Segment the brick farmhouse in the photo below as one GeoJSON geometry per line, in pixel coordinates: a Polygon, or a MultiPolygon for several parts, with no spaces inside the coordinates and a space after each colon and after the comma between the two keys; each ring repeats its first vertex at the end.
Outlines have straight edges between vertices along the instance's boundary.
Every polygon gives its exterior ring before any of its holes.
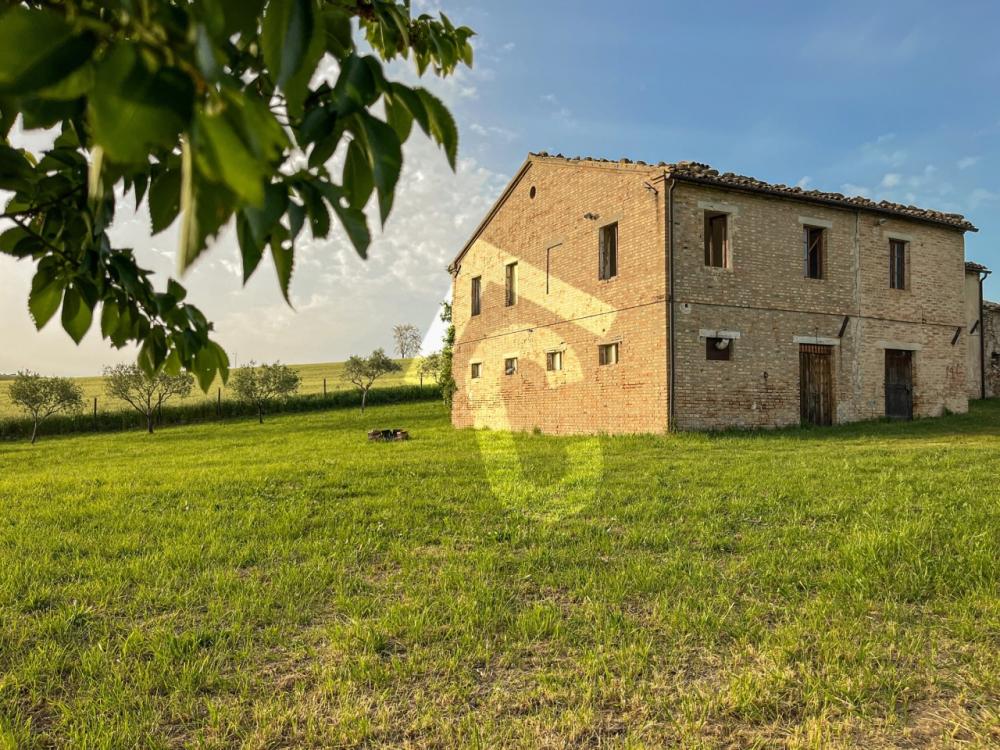
{"type": "Polygon", "coordinates": [[[454,425],[565,434],[622,433],[840,423],[886,416],[904,418],[967,411],[969,397],[982,395],[980,343],[970,325],[982,332],[983,303],[970,299],[986,270],[964,262],[964,233],[976,228],[960,215],[767,183],[686,161],[674,164],[570,158],[532,153],[449,268],[453,278],[454,376],[457,386],[452,415],[454,425]]]}

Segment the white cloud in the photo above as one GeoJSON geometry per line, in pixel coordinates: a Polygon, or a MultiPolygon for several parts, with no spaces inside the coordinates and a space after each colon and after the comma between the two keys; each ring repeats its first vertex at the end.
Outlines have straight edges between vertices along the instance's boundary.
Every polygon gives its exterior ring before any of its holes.
{"type": "Polygon", "coordinates": [[[964,170],[969,168],[975,165],[980,161],[981,157],[977,156],[969,156],[961,158],[956,165],[959,170],[964,170]]]}
{"type": "Polygon", "coordinates": [[[897,173],[888,173],[883,176],[881,183],[881,187],[889,189],[893,188],[899,185],[902,179],[901,175],[897,173]]]}
{"type": "Polygon", "coordinates": [[[813,179],[809,176],[804,176],[795,183],[796,187],[803,189],[807,189],[813,179]]]}

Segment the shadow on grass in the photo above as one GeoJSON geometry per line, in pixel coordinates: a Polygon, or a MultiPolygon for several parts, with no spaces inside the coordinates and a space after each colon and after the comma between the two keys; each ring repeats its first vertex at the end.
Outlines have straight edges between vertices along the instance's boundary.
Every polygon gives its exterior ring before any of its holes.
{"type": "Polygon", "coordinates": [[[950,414],[939,417],[927,417],[908,421],[881,419],[869,420],[827,427],[793,426],[771,429],[735,429],[702,433],[711,440],[728,439],[766,440],[771,439],[798,439],[806,441],[827,440],[841,440],[854,438],[869,439],[947,438],[965,435],[1000,435],[1000,398],[969,401],[969,412],[965,414],[950,414]]]}

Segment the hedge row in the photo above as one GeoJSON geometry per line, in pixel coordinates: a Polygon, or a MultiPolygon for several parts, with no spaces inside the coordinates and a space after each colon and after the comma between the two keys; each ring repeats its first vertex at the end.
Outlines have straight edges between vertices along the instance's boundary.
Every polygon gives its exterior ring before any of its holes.
{"type": "MultiPolygon", "coordinates": [[[[39,427],[39,436],[91,432],[110,432],[145,428],[145,417],[132,409],[98,411],[96,415],[91,412],[69,415],[56,415],[44,421],[39,427]]],[[[257,411],[252,405],[233,400],[211,401],[206,400],[195,404],[166,404],[157,416],[157,426],[181,425],[245,417],[257,417],[257,411]]],[[[326,394],[313,394],[299,395],[271,405],[266,414],[285,412],[306,412],[360,407],[361,396],[358,390],[339,390],[326,394]]],[[[441,399],[441,391],[437,385],[402,385],[371,389],[366,404],[370,406],[441,399]]],[[[30,439],[32,420],[24,418],[0,419],[0,439],[30,439]]]]}

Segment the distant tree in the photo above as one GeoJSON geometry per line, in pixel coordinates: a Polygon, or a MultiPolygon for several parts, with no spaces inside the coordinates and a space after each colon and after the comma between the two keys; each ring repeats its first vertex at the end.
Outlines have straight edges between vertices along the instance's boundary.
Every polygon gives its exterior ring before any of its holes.
{"type": "Polygon", "coordinates": [[[239,399],[255,406],[258,414],[259,423],[263,424],[263,414],[266,406],[276,399],[283,399],[297,392],[301,383],[301,379],[297,371],[278,362],[271,364],[263,363],[258,367],[252,359],[247,366],[236,370],[229,383],[239,399]]]}
{"type": "Polygon", "coordinates": [[[422,342],[422,338],[418,329],[411,324],[398,324],[393,327],[393,336],[395,343],[395,350],[399,357],[405,359],[413,357],[418,354],[422,342]]]}
{"type": "Polygon", "coordinates": [[[440,319],[447,324],[440,359],[440,365],[438,381],[442,392],[442,397],[446,405],[450,410],[457,387],[453,374],[453,349],[455,337],[455,328],[452,322],[452,306],[447,302],[442,302],[442,310],[440,319]]]}
{"type": "Polygon", "coordinates": [[[110,397],[124,401],[145,417],[148,434],[153,434],[154,416],[158,408],[169,399],[175,396],[183,398],[190,394],[194,381],[193,377],[188,373],[172,375],[162,371],[152,376],[148,375],[136,364],[120,364],[113,367],[105,367],[104,372],[106,393],[110,397]]]}
{"type": "Polygon", "coordinates": [[[421,358],[417,369],[420,379],[420,385],[423,386],[424,376],[433,378],[435,382],[440,382],[441,352],[434,352],[421,358]]]}
{"type": "Polygon", "coordinates": [[[14,378],[8,389],[11,402],[29,414],[33,421],[31,443],[35,444],[39,424],[47,418],[60,411],[79,411],[83,405],[83,395],[80,386],[68,378],[56,377],[45,377],[29,371],[21,371],[14,378]]]}
{"type": "Polygon", "coordinates": [[[355,385],[362,392],[361,411],[364,412],[367,396],[369,391],[376,380],[386,374],[401,371],[401,366],[386,355],[381,348],[375,350],[367,357],[353,355],[345,362],[342,374],[343,379],[355,385]]]}

